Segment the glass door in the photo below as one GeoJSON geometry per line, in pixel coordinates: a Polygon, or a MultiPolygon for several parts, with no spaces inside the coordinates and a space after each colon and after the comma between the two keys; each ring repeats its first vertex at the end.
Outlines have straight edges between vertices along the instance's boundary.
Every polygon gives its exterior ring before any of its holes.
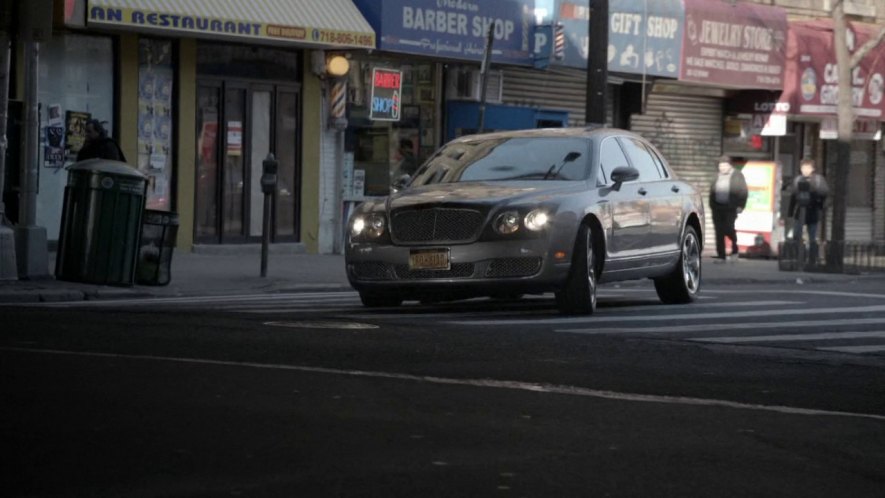
{"type": "Polygon", "coordinates": [[[300,104],[300,96],[297,88],[278,86],[276,93],[275,148],[279,166],[278,184],[275,202],[274,239],[282,241],[300,241],[300,203],[301,181],[299,128],[300,104]]]}
{"type": "Polygon", "coordinates": [[[219,172],[218,163],[220,146],[219,135],[221,112],[221,84],[200,83],[197,90],[196,135],[197,140],[195,238],[197,242],[219,242],[218,203],[219,172]]]}
{"type": "Polygon", "coordinates": [[[234,87],[226,83],[223,119],[224,139],[222,182],[222,242],[243,241],[245,237],[245,194],[247,181],[244,138],[248,130],[245,129],[246,115],[246,87],[234,87]]]}

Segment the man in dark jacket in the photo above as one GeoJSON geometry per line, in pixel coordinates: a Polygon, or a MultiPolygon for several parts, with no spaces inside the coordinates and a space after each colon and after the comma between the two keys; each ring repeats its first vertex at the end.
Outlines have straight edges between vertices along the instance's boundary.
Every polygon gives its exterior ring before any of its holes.
{"type": "Polygon", "coordinates": [[[811,263],[815,263],[817,256],[817,229],[822,211],[829,191],[827,183],[821,175],[816,173],[814,159],[803,159],[800,165],[801,175],[795,178],[792,184],[788,212],[793,221],[793,240],[801,244],[803,237],[803,226],[807,227],[809,246],[809,259],[811,263]]]}
{"type": "Polygon", "coordinates": [[[125,162],[125,156],[117,143],[106,135],[108,134],[98,119],[89,119],[85,125],[85,141],[77,156],[77,161],[96,158],[113,160],[125,162]]]}
{"type": "Polygon", "coordinates": [[[725,236],[731,239],[731,250],[730,257],[736,258],[738,254],[737,235],[735,229],[735,221],[739,213],[743,211],[747,201],[748,193],[746,182],[742,173],[734,168],[730,156],[721,156],[718,164],[719,172],[711,185],[709,202],[712,212],[716,243],[717,259],[726,260],[725,236]]]}

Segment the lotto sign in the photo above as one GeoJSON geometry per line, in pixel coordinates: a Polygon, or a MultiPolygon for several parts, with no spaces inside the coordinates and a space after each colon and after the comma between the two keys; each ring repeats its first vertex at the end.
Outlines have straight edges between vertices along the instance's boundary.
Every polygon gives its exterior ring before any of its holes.
{"type": "Polygon", "coordinates": [[[402,77],[401,71],[397,70],[378,68],[374,68],[372,78],[372,95],[371,102],[370,119],[384,121],[399,121],[401,112],[401,99],[402,77]]]}

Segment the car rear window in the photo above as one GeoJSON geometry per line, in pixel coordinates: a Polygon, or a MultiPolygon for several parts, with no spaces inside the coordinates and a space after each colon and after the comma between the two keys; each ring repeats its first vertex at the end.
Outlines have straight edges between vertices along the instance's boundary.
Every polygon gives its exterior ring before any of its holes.
{"type": "Polygon", "coordinates": [[[440,183],[483,181],[577,181],[587,179],[590,147],[588,140],[580,138],[558,137],[508,137],[510,138],[479,139],[467,142],[457,142],[446,145],[425,163],[416,173],[411,185],[416,186],[440,183]]]}

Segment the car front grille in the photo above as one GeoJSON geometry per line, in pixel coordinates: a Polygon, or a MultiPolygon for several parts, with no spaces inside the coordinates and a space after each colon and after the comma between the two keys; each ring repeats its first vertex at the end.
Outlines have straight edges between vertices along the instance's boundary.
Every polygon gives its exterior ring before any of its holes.
{"type": "Polygon", "coordinates": [[[440,279],[455,278],[468,278],[472,276],[474,272],[474,265],[471,263],[459,263],[452,264],[450,270],[411,270],[408,265],[395,265],[396,278],[403,280],[440,279]]]}
{"type": "Polygon", "coordinates": [[[486,269],[486,277],[524,277],[536,274],[541,269],[541,258],[537,257],[516,257],[512,258],[502,258],[493,260],[486,269]]]}
{"type": "Polygon", "coordinates": [[[402,210],[393,214],[391,221],[391,238],[398,243],[446,243],[469,242],[478,238],[483,223],[484,217],[480,211],[471,209],[431,208],[425,209],[402,210]]]}

